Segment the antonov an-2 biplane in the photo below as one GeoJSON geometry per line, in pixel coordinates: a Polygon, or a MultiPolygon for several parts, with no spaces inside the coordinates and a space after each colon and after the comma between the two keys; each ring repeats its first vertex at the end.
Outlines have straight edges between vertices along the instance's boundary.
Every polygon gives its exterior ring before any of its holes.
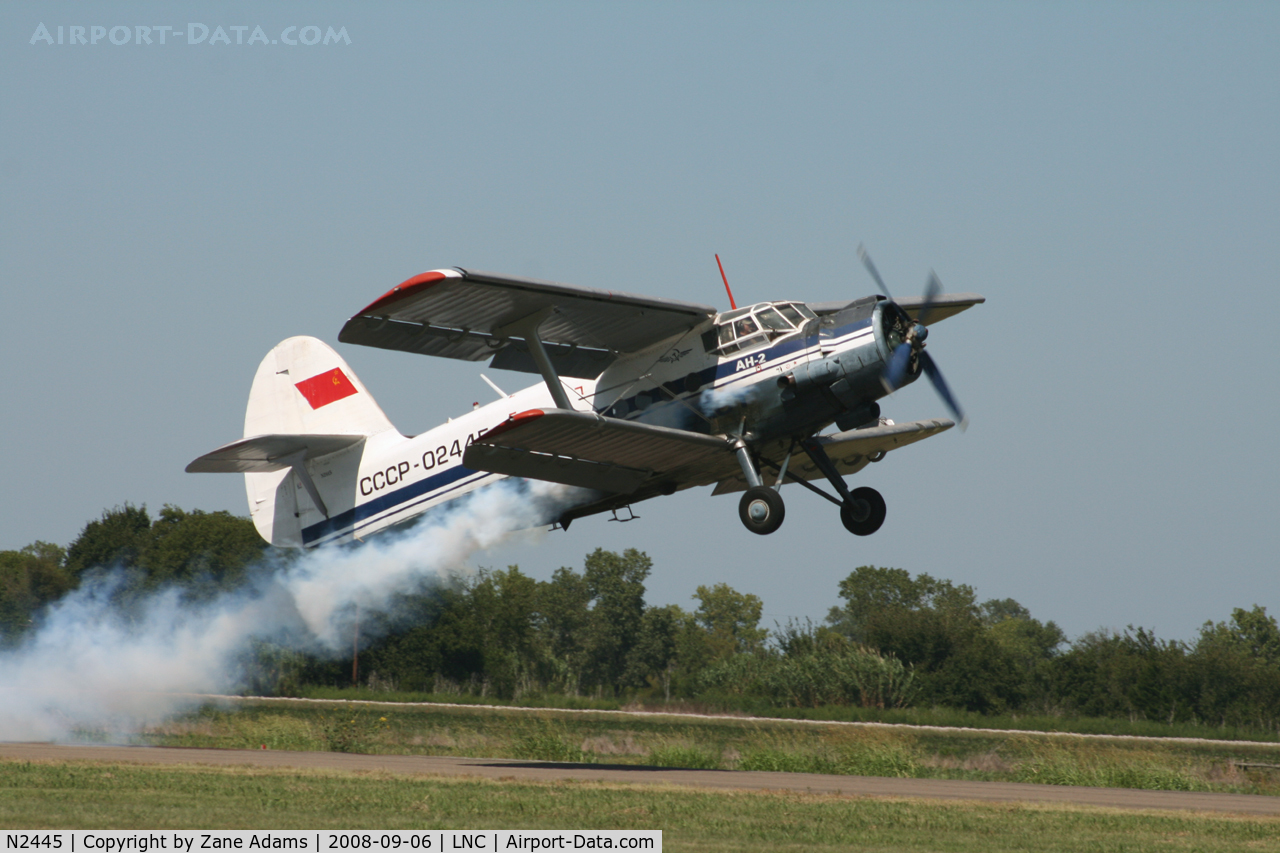
{"type": "Polygon", "coordinates": [[[925,374],[956,418],[964,416],[925,347],[928,326],[985,300],[976,294],[945,295],[932,274],[923,297],[893,300],[869,257],[859,252],[883,294],[838,303],[764,302],[723,312],[706,305],[605,291],[457,268],[428,271],[391,289],[348,320],[338,338],[342,342],[471,361],[489,360],[492,368],[540,374],[543,381],[411,438],[396,430],[342,357],[318,339],[296,336],[277,345],[261,363],[251,388],[243,439],[199,457],[187,471],[245,473],[251,515],[260,534],[273,545],[301,547],[348,541],[406,522],[509,476],[579,487],[542,522],[567,527],[574,519],[597,513],[628,511],[638,502],[692,487],[714,485],[713,495],[742,492],[738,513],[748,531],[771,534],[783,523],[785,507],[778,489],[790,481],[837,503],[844,528],[857,535],[873,534],[885,520],[885,501],[872,487],[848,488],[845,479],[891,451],[954,427],[952,420],[932,419],[899,424],[880,418],[879,399],[925,374]],[[835,495],[814,484],[826,480],[835,495]]]}

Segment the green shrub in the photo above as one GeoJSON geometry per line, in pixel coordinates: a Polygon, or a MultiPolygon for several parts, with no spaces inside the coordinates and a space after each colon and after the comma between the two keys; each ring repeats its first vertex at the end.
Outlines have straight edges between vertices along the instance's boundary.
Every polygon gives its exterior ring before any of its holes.
{"type": "Polygon", "coordinates": [[[869,708],[896,708],[908,705],[916,693],[915,672],[897,659],[845,640],[829,631],[784,638],[782,649],[754,654],[737,654],[710,666],[703,672],[700,681],[702,689],[732,697],[759,697],[782,707],[815,707],[823,705],[851,705],[869,708]]]}
{"type": "Polygon", "coordinates": [[[645,762],[652,766],[691,769],[721,769],[721,761],[719,757],[707,751],[694,747],[667,745],[650,750],[645,762]]]}
{"type": "Polygon", "coordinates": [[[388,729],[386,717],[375,717],[368,712],[357,711],[324,717],[321,728],[321,737],[329,751],[349,753],[367,753],[372,751],[372,741],[376,735],[388,729]]]}
{"type": "Polygon", "coordinates": [[[918,775],[919,767],[914,752],[900,743],[876,743],[856,744],[828,752],[812,753],[774,748],[753,751],[743,758],[739,765],[742,770],[876,776],[905,778],[918,775]]]}
{"type": "Polygon", "coordinates": [[[581,763],[590,759],[580,747],[569,744],[559,730],[549,724],[545,724],[519,737],[512,750],[516,757],[526,759],[543,761],[581,763]]]}
{"type": "Polygon", "coordinates": [[[1076,750],[1069,751],[1061,748],[1045,748],[1019,764],[1014,774],[1019,781],[1043,784],[1101,787],[1116,787],[1153,790],[1197,791],[1210,790],[1209,784],[1197,776],[1185,762],[1140,759],[1126,755],[1105,755],[1076,750]]]}

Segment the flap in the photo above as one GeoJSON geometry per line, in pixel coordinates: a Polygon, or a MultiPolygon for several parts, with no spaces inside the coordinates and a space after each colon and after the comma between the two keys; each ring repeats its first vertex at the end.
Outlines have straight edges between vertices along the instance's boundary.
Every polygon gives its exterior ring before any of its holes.
{"type": "Polygon", "coordinates": [[[466,467],[514,476],[546,481],[617,494],[631,494],[653,475],[652,471],[555,455],[533,452],[515,448],[472,444],[463,460],[466,467]]]}
{"type": "MultiPolygon", "coordinates": [[[[605,350],[555,344],[543,345],[558,375],[571,378],[593,379],[599,376],[614,359],[614,355],[605,350]]],[[[491,363],[492,368],[532,373],[540,372],[526,342],[516,339],[499,351],[491,363]]]]}
{"type": "Polygon", "coordinates": [[[192,461],[185,469],[188,473],[266,473],[291,467],[295,458],[311,459],[331,454],[364,442],[366,435],[275,434],[249,437],[225,445],[192,461]]]}
{"type": "Polygon", "coordinates": [[[580,412],[550,409],[526,411],[515,415],[475,440],[466,450],[462,462],[469,468],[545,480],[629,495],[648,481],[660,480],[679,485],[726,474],[739,468],[727,439],[580,412]]]}
{"type": "MultiPolygon", "coordinates": [[[[691,329],[715,315],[715,308],[706,305],[621,293],[455,268],[427,272],[403,282],[353,316],[340,331],[339,341],[464,360],[479,360],[498,355],[521,338],[507,335],[505,327],[543,311],[548,313],[538,332],[555,362],[563,360],[565,375],[592,378],[604,369],[585,374],[621,354],[636,352],[691,329]],[[596,351],[585,357],[571,352],[579,348],[596,351]]],[[[511,353],[493,366],[523,370],[529,359],[511,353]]]]}

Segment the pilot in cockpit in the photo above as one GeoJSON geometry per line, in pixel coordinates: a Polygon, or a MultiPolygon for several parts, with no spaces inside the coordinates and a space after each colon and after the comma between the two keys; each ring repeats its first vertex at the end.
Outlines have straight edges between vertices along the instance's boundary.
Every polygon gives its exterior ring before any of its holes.
{"type": "Polygon", "coordinates": [[[736,322],[735,327],[736,337],[740,339],[757,333],[759,330],[757,325],[752,317],[746,316],[736,322]]]}

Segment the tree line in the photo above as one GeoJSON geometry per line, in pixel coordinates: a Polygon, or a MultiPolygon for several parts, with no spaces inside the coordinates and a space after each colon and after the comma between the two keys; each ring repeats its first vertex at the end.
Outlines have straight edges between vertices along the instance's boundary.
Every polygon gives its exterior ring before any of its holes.
{"type": "MultiPolygon", "coordinates": [[[[734,707],[948,707],[988,714],[1019,712],[1274,728],[1280,723],[1280,626],[1262,607],[1236,608],[1227,621],[1206,623],[1192,641],[1162,640],[1143,627],[1091,632],[1070,642],[1054,622],[1041,622],[1013,599],[979,600],[971,586],[895,568],[856,566],[839,584],[827,619],[761,627],[761,599],[723,583],[697,588],[689,607],[647,604],[644,584],[653,570],[651,559],[633,548],[620,554],[599,549],[587,556],[581,571],[564,567],[542,582],[513,567],[445,577],[401,596],[387,612],[361,617],[358,680],[362,685],[414,692],[460,692],[510,699],[540,695],[630,697],[649,702],[689,700],[734,707]]],[[[175,585],[196,600],[236,587],[270,552],[246,518],[166,507],[153,519],[145,508],[126,506],[106,511],[65,548],[39,541],[17,551],[0,551],[0,643],[13,647],[38,627],[43,609],[107,566],[124,575],[115,588],[116,606],[125,607],[154,590],[175,585]]],[[[352,684],[352,660],[336,660],[258,642],[246,669],[246,689],[281,692],[352,684]]]]}

